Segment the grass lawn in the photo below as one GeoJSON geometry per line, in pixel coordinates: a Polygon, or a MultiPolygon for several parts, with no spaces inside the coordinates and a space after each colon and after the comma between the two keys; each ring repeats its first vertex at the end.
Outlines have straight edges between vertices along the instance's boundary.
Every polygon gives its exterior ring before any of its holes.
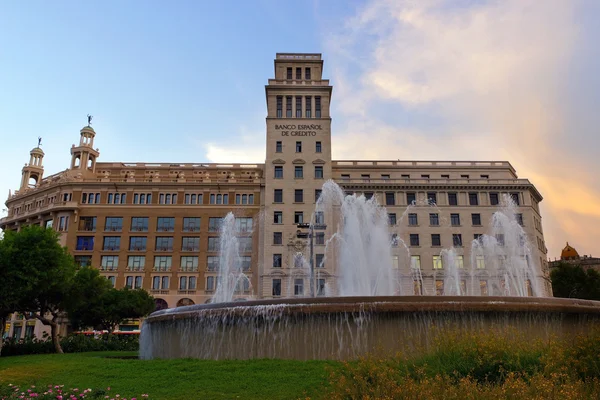
{"type": "Polygon", "coordinates": [[[338,363],[326,361],[262,360],[230,361],[195,360],[189,359],[143,361],[135,359],[106,358],[109,356],[133,356],[137,353],[119,352],[97,352],[93,353],[80,353],[0,357],[0,385],[14,384],[43,386],[63,384],[67,387],[102,389],[111,388],[111,393],[117,393],[127,398],[145,393],[152,399],[296,399],[308,396],[319,399],[328,375],[328,366],[335,367],[338,363]]]}

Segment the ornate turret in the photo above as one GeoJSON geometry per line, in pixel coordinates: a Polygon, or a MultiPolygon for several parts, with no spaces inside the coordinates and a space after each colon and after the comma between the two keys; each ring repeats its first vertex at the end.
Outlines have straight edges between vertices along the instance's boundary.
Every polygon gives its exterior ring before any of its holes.
{"type": "Polygon", "coordinates": [[[576,249],[569,245],[569,243],[567,242],[561,253],[561,260],[572,260],[579,259],[580,257],[576,249]]]}
{"type": "Polygon", "coordinates": [[[99,154],[98,149],[94,149],[93,146],[95,135],[94,129],[90,125],[92,117],[88,116],[88,125],[84,127],[80,130],[80,142],[78,146],[73,145],[71,149],[72,160],[70,168],[77,170],[95,172],[96,161],[99,154]]]}
{"type": "Polygon", "coordinates": [[[43,175],[43,161],[44,153],[42,149],[40,148],[41,144],[41,137],[38,140],[38,146],[34,148],[30,151],[30,159],[29,163],[24,166],[22,170],[22,179],[20,189],[22,191],[28,188],[32,188],[37,186],[41,182],[43,175]]]}

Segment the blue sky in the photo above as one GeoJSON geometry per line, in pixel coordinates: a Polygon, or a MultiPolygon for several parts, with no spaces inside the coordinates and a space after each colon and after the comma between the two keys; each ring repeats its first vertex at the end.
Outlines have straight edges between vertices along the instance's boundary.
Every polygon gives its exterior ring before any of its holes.
{"type": "Polygon", "coordinates": [[[596,110],[600,100],[600,50],[598,46],[600,5],[593,0],[505,0],[421,0],[218,1],[128,1],[37,1],[0,3],[0,196],[18,188],[21,168],[39,135],[43,137],[45,174],[49,175],[68,167],[70,145],[77,142],[79,129],[86,124],[86,114],[92,114],[102,161],[193,162],[262,162],[264,157],[264,85],[272,75],[275,52],[322,52],[325,60],[324,76],[334,85],[333,106],[334,158],[508,160],[542,192],[545,233],[551,256],[558,255],[566,239],[583,253],[599,253],[596,239],[600,234],[600,181],[597,176],[600,116],[596,110]]]}

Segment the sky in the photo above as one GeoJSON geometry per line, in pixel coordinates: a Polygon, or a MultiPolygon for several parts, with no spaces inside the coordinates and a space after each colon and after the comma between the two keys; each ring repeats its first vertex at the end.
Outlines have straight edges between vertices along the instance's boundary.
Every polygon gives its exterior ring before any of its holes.
{"type": "Polygon", "coordinates": [[[19,187],[21,169],[41,135],[46,177],[69,167],[71,145],[78,142],[80,129],[87,124],[87,114],[92,114],[101,161],[146,162],[265,162],[265,109],[264,86],[273,75],[273,60],[276,52],[316,52],[324,54],[324,77],[334,86],[332,103],[333,157],[337,159],[477,160],[507,160],[544,195],[541,209],[549,258],[558,257],[566,240],[582,254],[600,255],[600,185],[598,152],[600,148],[600,45],[600,2],[593,0],[409,0],[187,1],[42,1],[14,2],[0,0],[0,198],[19,187]]]}

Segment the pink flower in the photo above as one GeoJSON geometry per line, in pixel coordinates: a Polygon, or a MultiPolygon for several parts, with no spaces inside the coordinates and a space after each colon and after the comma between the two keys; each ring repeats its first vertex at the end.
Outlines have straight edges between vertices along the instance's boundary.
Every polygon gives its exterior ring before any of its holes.
{"type": "Polygon", "coordinates": [[[59,395],[57,396],[57,400],[63,400],[63,396],[59,395]]]}

